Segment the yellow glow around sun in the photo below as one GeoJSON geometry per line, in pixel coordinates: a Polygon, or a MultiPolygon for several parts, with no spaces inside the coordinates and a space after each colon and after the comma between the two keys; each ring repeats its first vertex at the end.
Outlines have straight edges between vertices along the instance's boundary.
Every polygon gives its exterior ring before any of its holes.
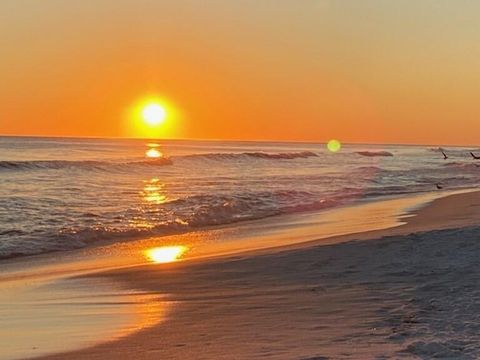
{"type": "Polygon", "coordinates": [[[142,118],[144,119],[145,123],[151,126],[155,126],[159,125],[164,122],[167,116],[167,112],[165,108],[161,105],[157,103],[150,103],[145,106],[142,111],[142,118]]]}
{"type": "Polygon", "coordinates": [[[181,116],[179,110],[175,107],[165,98],[154,95],[148,95],[133,103],[130,107],[126,108],[125,117],[125,125],[124,127],[125,135],[129,137],[152,138],[157,138],[174,137],[179,133],[180,119],[181,116]]]}
{"type": "Polygon", "coordinates": [[[173,262],[177,260],[187,251],[187,247],[183,246],[166,246],[160,247],[150,249],[146,251],[146,255],[148,259],[152,262],[157,263],[168,263],[173,262]]]}

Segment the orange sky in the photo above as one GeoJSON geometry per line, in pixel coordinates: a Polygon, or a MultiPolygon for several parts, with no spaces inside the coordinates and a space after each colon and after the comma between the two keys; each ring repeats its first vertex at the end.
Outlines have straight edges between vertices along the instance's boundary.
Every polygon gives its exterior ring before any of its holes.
{"type": "Polygon", "coordinates": [[[456,144],[480,144],[480,103],[477,99],[480,88],[480,45],[478,27],[480,20],[480,3],[466,0],[346,1],[311,0],[285,1],[109,0],[84,1],[46,0],[3,0],[0,4],[0,134],[72,136],[141,136],[129,127],[128,109],[149,94],[160,95],[179,111],[159,136],[165,137],[231,139],[302,140],[324,141],[336,137],[346,142],[456,144]]]}

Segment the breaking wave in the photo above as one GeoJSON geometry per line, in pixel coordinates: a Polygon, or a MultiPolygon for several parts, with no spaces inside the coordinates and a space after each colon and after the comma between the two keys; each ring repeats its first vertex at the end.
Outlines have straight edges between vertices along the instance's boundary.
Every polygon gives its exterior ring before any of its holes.
{"type": "Polygon", "coordinates": [[[171,165],[172,161],[168,158],[159,158],[159,159],[125,162],[121,163],[117,162],[95,161],[90,161],[86,160],[82,161],[56,160],[43,160],[21,161],[0,161],[0,171],[11,170],[21,171],[22,170],[43,170],[54,169],[54,170],[70,168],[75,168],[99,170],[115,167],[116,168],[120,168],[128,166],[156,166],[171,165]]]}
{"type": "MultiPolygon", "coordinates": [[[[77,249],[99,241],[125,241],[152,236],[159,236],[187,232],[213,226],[230,224],[248,220],[255,220],[282,214],[286,214],[330,208],[354,199],[359,195],[359,190],[352,189],[326,198],[322,198],[312,192],[295,190],[259,191],[254,191],[246,193],[222,194],[215,195],[211,194],[188,196],[184,198],[175,199],[159,206],[155,211],[158,217],[146,217],[144,209],[139,210],[134,208],[124,211],[94,217],[103,225],[86,226],[75,223],[59,228],[51,228],[42,232],[16,228],[6,229],[1,235],[5,235],[0,245],[0,258],[9,258],[51,252],[77,249]],[[131,227],[133,219],[150,225],[143,227],[131,227]]],[[[77,214],[77,217],[92,217],[92,213],[86,214],[77,214]]]]}
{"type": "Polygon", "coordinates": [[[316,153],[309,151],[304,151],[300,152],[293,152],[277,153],[255,152],[231,153],[212,153],[198,154],[186,155],[182,158],[202,158],[212,160],[226,160],[247,159],[252,158],[272,160],[288,160],[300,158],[319,157],[316,153]]]}
{"type": "Polygon", "coordinates": [[[249,152],[239,153],[216,153],[196,154],[173,157],[172,158],[166,157],[125,162],[94,161],[86,160],[81,161],[59,160],[41,160],[19,161],[0,161],[0,171],[12,170],[16,171],[35,170],[47,170],[51,169],[55,170],[73,168],[79,168],[87,170],[109,170],[113,168],[121,170],[121,169],[134,166],[156,166],[173,165],[172,159],[189,158],[194,158],[214,160],[228,160],[249,159],[254,158],[258,159],[277,160],[287,160],[300,158],[317,157],[316,153],[308,151],[303,152],[279,153],[249,152]]]}

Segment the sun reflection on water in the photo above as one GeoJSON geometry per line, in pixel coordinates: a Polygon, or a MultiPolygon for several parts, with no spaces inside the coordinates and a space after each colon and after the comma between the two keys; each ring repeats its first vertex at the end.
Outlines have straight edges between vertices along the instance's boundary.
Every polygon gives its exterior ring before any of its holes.
{"type": "Polygon", "coordinates": [[[187,246],[177,245],[175,246],[169,246],[157,247],[146,250],[145,253],[146,258],[151,262],[156,263],[169,263],[174,262],[180,259],[188,249],[187,246]]]}
{"type": "Polygon", "coordinates": [[[149,203],[158,204],[162,204],[167,201],[167,197],[164,191],[164,184],[160,182],[159,178],[153,178],[144,185],[142,193],[141,193],[144,200],[149,203]]]}
{"type": "Polygon", "coordinates": [[[146,151],[145,156],[148,158],[159,158],[163,157],[163,156],[162,152],[154,148],[151,148],[146,151]]]}

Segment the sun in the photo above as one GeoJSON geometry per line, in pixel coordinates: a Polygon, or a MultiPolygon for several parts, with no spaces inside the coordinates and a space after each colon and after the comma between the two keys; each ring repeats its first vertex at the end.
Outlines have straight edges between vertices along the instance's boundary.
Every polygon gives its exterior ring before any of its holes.
{"type": "MultiPolygon", "coordinates": [[[[151,94],[140,97],[125,108],[124,125],[126,137],[133,137],[157,139],[168,137],[178,137],[177,132],[180,132],[179,123],[182,117],[181,112],[167,97],[151,94]]],[[[154,154],[153,150],[150,154],[154,154]]]]}
{"type": "Polygon", "coordinates": [[[156,126],[161,124],[165,121],[167,114],[166,109],[161,105],[157,103],[151,103],[144,106],[142,110],[142,117],[145,123],[151,126],[156,126]]]}

